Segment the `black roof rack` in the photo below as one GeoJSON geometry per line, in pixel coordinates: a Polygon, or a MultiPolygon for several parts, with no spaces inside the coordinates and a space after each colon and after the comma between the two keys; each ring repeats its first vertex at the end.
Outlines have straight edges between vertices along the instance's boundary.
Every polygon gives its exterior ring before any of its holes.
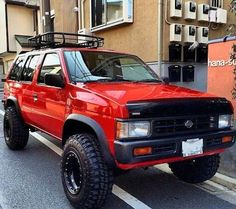
{"type": "Polygon", "coordinates": [[[29,45],[33,48],[37,49],[48,48],[71,47],[82,48],[95,48],[102,47],[104,43],[104,39],[100,37],[93,36],[81,34],[72,33],[52,32],[48,32],[43,34],[42,34],[32,37],[28,39],[29,45]]]}

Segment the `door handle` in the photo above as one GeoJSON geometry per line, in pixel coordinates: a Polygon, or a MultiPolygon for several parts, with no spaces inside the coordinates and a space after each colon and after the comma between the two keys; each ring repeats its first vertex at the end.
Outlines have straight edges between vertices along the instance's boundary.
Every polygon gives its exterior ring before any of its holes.
{"type": "Polygon", "coordinates": [[[33,98],[34,102],[37,102],[38,98],[37,94],[33,94],[33,98]]]}

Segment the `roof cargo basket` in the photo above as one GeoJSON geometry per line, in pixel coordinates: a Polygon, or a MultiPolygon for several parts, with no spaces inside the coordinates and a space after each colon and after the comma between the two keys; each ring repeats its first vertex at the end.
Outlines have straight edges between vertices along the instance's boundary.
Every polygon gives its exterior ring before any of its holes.
{"type": "Polygon", "coordinates": [[[31,47],[36,49],[49,48],[71,47],[80,48],[95,48],[102,47],[104,43],[104,39],[100,37],[93,36],[81,34],[72,33],[52,32],[48,32],[43,34],[42,34],[29,38],[28,40],[31,47]]]}

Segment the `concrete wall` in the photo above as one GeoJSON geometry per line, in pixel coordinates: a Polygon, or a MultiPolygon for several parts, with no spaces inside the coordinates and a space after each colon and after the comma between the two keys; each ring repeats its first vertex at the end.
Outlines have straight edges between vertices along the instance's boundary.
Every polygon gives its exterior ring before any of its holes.
{"type": "Polygon", "coordinates": [[[9,5],[7,6],[8,22],[9,44],[9,50],[12,51],[16,51],[16,44],[15,35],[28,35],[32,36],[35,35],[33,17],[33,9],[28,8],[20,6],[13,5],[9,5]]]}
{"type": "Polygon", "coordinates": [[[0,21],[0,54],[3,53],[7,51],[7,47],[6,30],[6,26],[5,9],[5,2],[4,0],[0,0],[0,12],[1,16],[0,21]]]}

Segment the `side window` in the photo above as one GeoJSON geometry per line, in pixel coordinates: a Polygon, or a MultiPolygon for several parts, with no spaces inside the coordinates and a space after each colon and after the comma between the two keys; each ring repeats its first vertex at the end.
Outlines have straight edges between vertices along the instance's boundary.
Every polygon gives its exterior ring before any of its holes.
{"type": "Polygon", "coordinates": [[[43,62],[40,73],[38,79],[38,83],[42,83],[41,84],[45,83],[44,80],[45,74],[49,73],[54,74],[62,74],[62,70],[60,62],[60,59],[58,55],[59,54],[53,53],[49,54],[46,54],[46,55],[43,62]]]}
{"type": "Polygon", "coordinates": [[[12,80],[18,80],[19,76],[20,77],[23,65],[24,59],[24,57],[18,57],[14,64],[13,65],[12,69],[9,75],[9,79],[12,80]]]}
{"type": "Polygon", "coordinates": [[[35,56],[29,56],[26,62],[23,70],[21,76],[21,80],[24,81],[30,81],[30,83],[33,79],[33,76],[36,69],[36,67],[38,63],[39,57],[41,56],[37,55],[33,55],[35,56]]]}

